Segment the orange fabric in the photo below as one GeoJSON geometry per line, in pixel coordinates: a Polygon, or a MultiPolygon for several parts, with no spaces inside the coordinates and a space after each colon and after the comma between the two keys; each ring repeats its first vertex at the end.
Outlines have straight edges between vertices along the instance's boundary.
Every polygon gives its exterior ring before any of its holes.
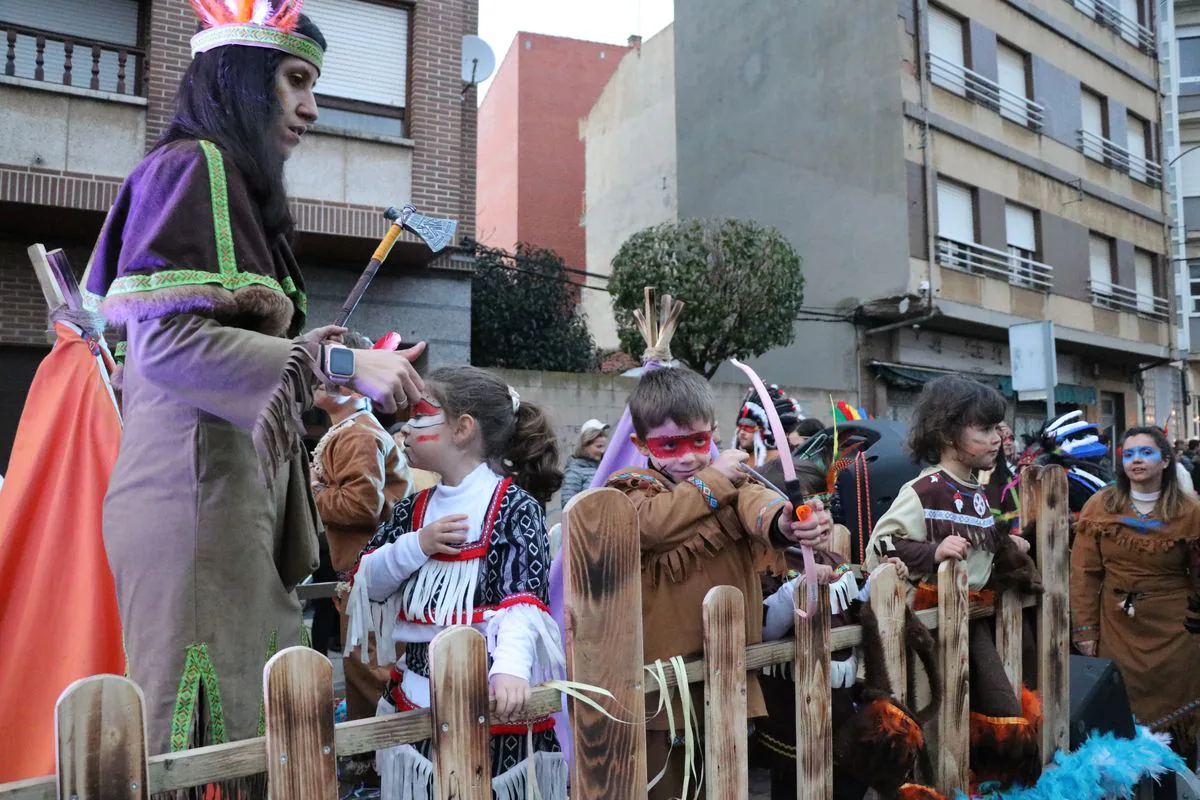
{"type": "Polygon", "coordinates": [[[26,400],[0,498],[0,677],[0,715],[8,721],[0,727],[0,783],[52,773],[55,768],[54,720],[57,697],[74,680],[100,673],[124,674],[125,666],[115,586],[102,541],[102,507],[108,480],[118,452],[122,424],[89,344],[70,328],[56,323],[57,342],[39,368],[26,400]]]}

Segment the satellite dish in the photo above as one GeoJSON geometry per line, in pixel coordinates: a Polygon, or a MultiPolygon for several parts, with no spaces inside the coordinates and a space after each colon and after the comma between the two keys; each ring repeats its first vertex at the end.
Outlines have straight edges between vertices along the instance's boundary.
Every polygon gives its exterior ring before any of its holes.
{"type": "Polygon", "coordinates": [[[465,35],[462,41],[462,78],[465,90],[486,80],[491,76],[495,68],[495,56],[489,45],[481,37],[474,35],[465,35]]]}

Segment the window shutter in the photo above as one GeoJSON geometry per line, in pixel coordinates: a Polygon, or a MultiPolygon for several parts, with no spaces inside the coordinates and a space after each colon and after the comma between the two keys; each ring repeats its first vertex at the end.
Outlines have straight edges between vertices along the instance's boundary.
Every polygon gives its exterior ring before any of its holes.
{"type": "Polygon", "coordinates": [[[1028,208],[1008,203],[1005,210],[1006,214],[1006,236],[1007,244],[1028,252],[1037,252],[1035,217],[1034,211],[1028,208]]]}
{"type": "Polygon", "coordinates": [[[1026,110],[1020,99],[1027,98],[1026,60],[1023,53],[1001,44],[997,46],[998,66],[998,82],[1002,92],[1008,92],[1012,97],[1001,97],[1000,114],[1025,126],[1028,121],[1026,110]]]}
{"type": "Polygon", "coordinates": [[[138,17],[139,5],[137,0],[88,0],[84,3],[77,0],[0,0],[0,21],[55,33],[117,45],[136,46],[138,42],[138,17]]]}
{"type": "Polygon", "coordinates": [[[304,10],[318,26],[330,44],[316,90],[318,94],[400,108],[406,107],[409,28],[409,12],[406,6],[356,0],[306,0],[304,10]]]}
{"type": "Polygon", "coordinates": [[[1103,102],[1099,96],[1091,92],[1084,90],[1081,97],[1082,117],[1082,126],[1083,130],[1100,137],[1104,136],[1103,113],[1103,102]]]}
{"type": "Polygon", "coordinates": [[[1186,197],[1195,197],[1200,196],[1200,158],[1192,157],[1198,154],[1191,154],[1179,159],[1176,164],[1180,171],[1180,190],[1182,195],[1186,197]]]}
{"type": "Polygon", "coordinates": [[[1092,235],[1089,240],[1089,255],[1090,277],[1092,281],[1092,290],[1094,294],[1111,295],[1112,267],[1111,261],[1112,255],[1112,242],[1108,237],[1092,235]]]}
{"type": "Polygon", "coordinates": [[[950,64],[933,72],[932,79],[934,83],[958,94],[965,94],[965,86],[962,70],[965,66],[965,54],[963,40],[963,25],[961,20],[931,6],[928,13],[929,25],[929,39],[930,53],[950,64]]]}
{"type": "Polygon", "coordinates": [[[1136,179],[1144,181],[1147,179],[1146,166],[1144,161],[1138,159],[1148,159],[1146,136],[1146,123],[1135,115],[1127,114],[1127,149],[1134,157],[1129,166],[1130,175],[1136,179]]]}
{"type": "Polygon", "coordinates": [[[968,243],[975,243],[974,208],[973,196],[970,189],[961,185],[939,180],[937,190],[938,236],[959,242],[968,243]]]}
{"type": "Polygon", "coordinates": [[[1150,253],[1140,250],[1135,250],[1134,264],[1135,268],[1135,289],[1137,293],[1137,305],[1139,311],[1150,312],[1154,311],[1154,297],[1155,293],[1154,280],[1154,259],[1150,253]]]}

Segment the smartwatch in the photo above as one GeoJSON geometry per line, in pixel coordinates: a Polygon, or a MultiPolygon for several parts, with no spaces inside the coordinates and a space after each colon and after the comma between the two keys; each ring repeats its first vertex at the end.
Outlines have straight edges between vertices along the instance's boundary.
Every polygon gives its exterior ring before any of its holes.
{"type": "Polygon", "coordinates": [[[329,382],[335,384],[345,384],[353,378],[355,370],[354,350],[341,345],[330,344],[322,346],[322,368],[329,382]]]}

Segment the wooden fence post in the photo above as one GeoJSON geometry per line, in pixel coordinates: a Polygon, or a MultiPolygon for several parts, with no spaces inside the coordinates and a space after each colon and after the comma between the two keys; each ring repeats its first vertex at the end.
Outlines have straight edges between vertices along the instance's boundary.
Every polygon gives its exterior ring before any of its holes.
{"type": "Polygon", "coordinates": [[[965,564],[955,559],[949,559],[941,563],[938,572],[938,637],[939,657],[944,687],[942,703],[938,715],[938,746],[935,758],[936,788],[948,798],[969,785],[969,745],[968,586],[965,564]]]}
{"type": "Polygon", "coordinates": [[[748,751],[745,601],[742,593],[732,586],[717,586],[708,591],[703,603],[704,649],[706,663],[705,698],[705,760],[706,796],[712,800],[748,800],[748,751]]]}
{"type": "MultiPolygon", "coordinates": [[[[111,800],[115,798],[138,800],[149,797],[144,699],[141,689],[129,679],[113,675],[98,675],[79,680],[67,687],[56,703],[57,784],[59,798],[77,800],[111,800]]],[[[10,723],[18,724],[14,716],[10,723]]]]}
{"type": "Polygon", "coordinates": [[[893,565],[884,563],[871,574],[870,605],[878,623],[878,627],[883,646],[883,651],[888,678],[895,696],[902,699],[908,706],[913,706],[913,698],[909,697],[908,686],[908,667],[906,655],[905,630],[906,593],[893,565]]]}
{"type": "Polygon", "coordinates": [[[807,618],[797,619],[795,641],[796,654],[795,665],[797,772],[798,800],[833,800],[832,714],[830,630],[830,599],[828,586],[818,586],[818,598],[815,608],[807,602],[808,590],[804,582],[796,583],[796,608],[806,608],[807,618]]]}
{"type": "Polygon", "coordinates": [[[591,489],[573,497],[563,512],[566,651],[568,675],[572,680],[605,688],[613,694],[613,700],[597,699],[609,713],[628,724],[611,720],[588,705],[571,701],[569,706],[574,747],[571,791],[573,800],[646,800],[647,786],[643,637],[641,597],[640,537],[636,511],[628,498],[612,488],[591,489]]]}
{"type": "Polygon", "coordinates": [[[1066,474],[1061,467],[1051,466],[1044,469],[1041,476],[1041,499],[1037,523],[1037,551],[1041,569],[1044,592],[1041,601],[1038,630],[1039,663],[1038,672],[1039,688],[1044,718],[1042,730],[1042,754],[1044,763],[1049,763],[1057,750],[1069,747],[1069,555],[1068,551],[1069,521],[1068,488],[1066,474]]]}
{"type": "Polygon", "coordinates": [[[268,785],[271,796],[293,800],[326,800],[337,795],[336,755],[334,748],[334,708],[332,664],[324,655],[308,647],[291,647],[278,652],[264,667],[264,691],[268,785]]]}
{"type": "Polygon", "coordinates": [[[491,762],[489,738],[489,704],[487,650],[484,636],[472,628],[462,626],[448,629],[436,635],[430,646],[431,702],[433,737],[434,797],[461,800],[492,800],[491,762]]]}

